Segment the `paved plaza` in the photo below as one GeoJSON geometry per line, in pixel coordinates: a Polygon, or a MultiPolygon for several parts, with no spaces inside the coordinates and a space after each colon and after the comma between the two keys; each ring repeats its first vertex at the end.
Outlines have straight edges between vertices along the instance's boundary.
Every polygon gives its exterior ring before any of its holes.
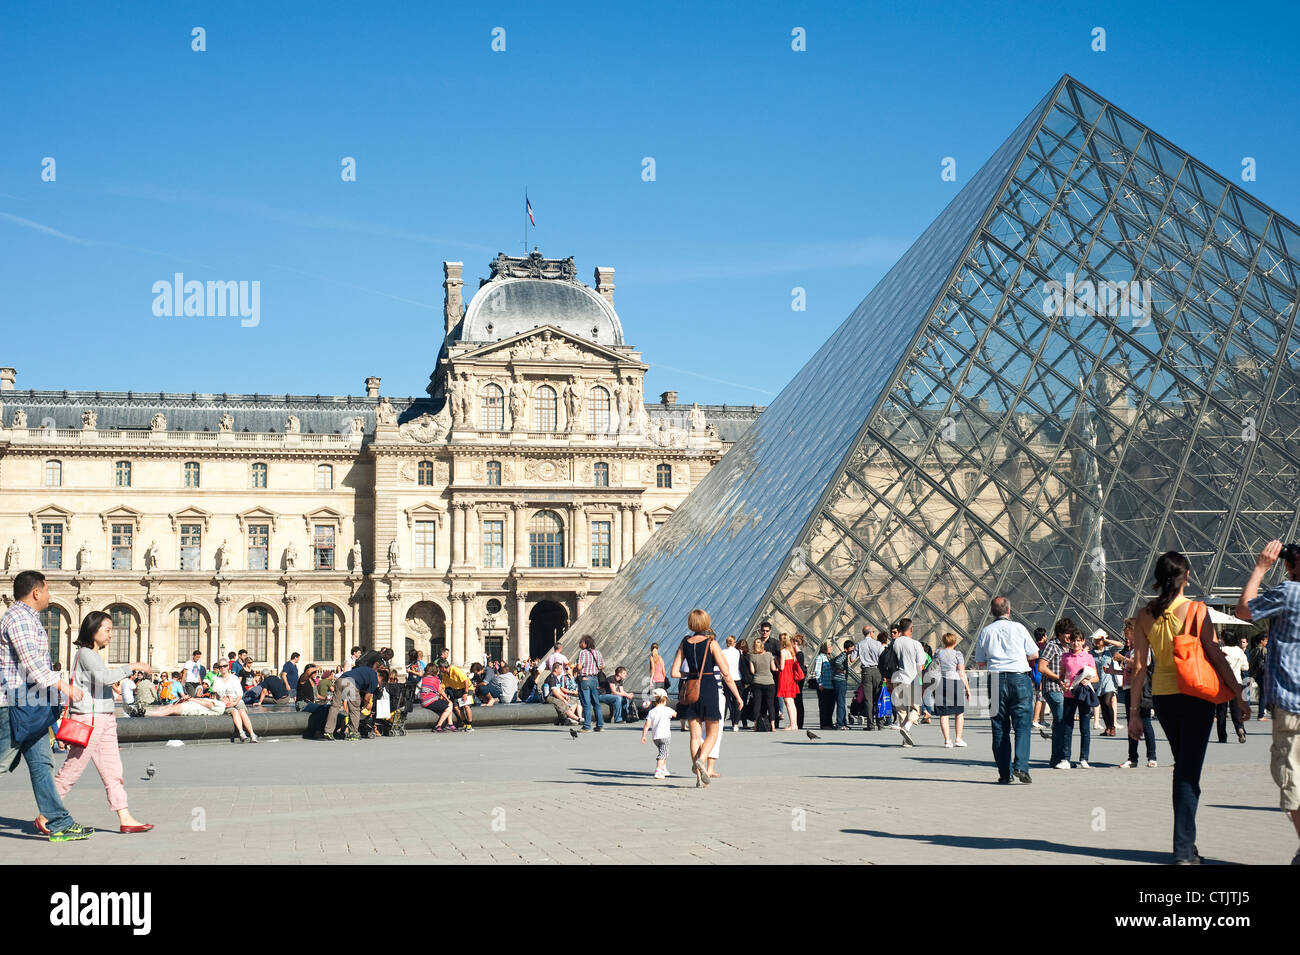
{"type": "MultiPolygon", "coordinates": [[[[284,738],[257,746],[213,742],[169,748],[160,743],[131,746],[122,752],[133,813],[159,827],[146,836],[101,832],[87,842],[54,846],[30,833],[34,809],[26,775],[0,776],[0,846],[8,863],[147,863],[212,862],[244,864],[400,861],[420,862],[891,863],[1017,864],[1162,863],[1168,860],[1171,827],[1169,751],[1161,738],[1161,768],[1116,769],[1127,753],[1124,738],[1093,738],[1092,770],[1052,771],[1043,766],[1049,744],[1035,736],[1032,785],[996,786],[987,720],[967,727],[968,749],[943,749],[937,725],[918,727],[916,749],[901,748],[896,731],[823,733],[818,743],[796,734],[726,733],[718,768],[725,777],[698,791],[691,776],[653,780],[653,745],[641,745],[636,727],[618,726],[572,740],[565,729],[549,727],[498,728],[451,736],[421,732],[402,739],[329,743],[284,738]],[[158,770],[152,782],[143,778],[150,762],[158,770]]],[[[1202,784],[1199,847],[1208,860],[1237,863],[1287,864],[1296,844],[1267,770],[1268,723],[1251,722],[1248,743],[1211,744],[1202,784]]],[[[68,805],[80,823],[101,827],[113,822],[98,777],[91,769],[69,796],[68,805]]],[[[686,735],[674,734],[669,769],[678,774],[688,769],[686,735]]]]}

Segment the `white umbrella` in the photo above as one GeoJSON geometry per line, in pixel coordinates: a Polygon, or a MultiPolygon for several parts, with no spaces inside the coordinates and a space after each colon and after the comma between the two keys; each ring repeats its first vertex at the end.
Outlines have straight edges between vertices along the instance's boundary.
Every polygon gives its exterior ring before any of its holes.
{"type": "Polygon", "coordinates": [[[1251,626],[1252,622],[1239,619],[1235,616],[1227,614],[1208,606],[1209,618],[1217,626],[1251,626]]]}

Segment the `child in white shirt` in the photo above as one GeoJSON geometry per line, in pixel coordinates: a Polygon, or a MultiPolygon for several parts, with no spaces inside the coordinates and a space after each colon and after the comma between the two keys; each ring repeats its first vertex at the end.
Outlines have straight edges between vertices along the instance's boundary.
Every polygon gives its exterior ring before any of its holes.
{"type": "Polygon", "coordinates": [[[667,693],[661,688],[656,688],[652,695],[654,705],[649,711],[643,727],[641,742],[646,743],[647,733],[651,734],[657,749],[655,779],[663,779],[669,775],[666,764],[669,751],[672,719],[676,717],[676,712],[667,706],[667,693]]]}

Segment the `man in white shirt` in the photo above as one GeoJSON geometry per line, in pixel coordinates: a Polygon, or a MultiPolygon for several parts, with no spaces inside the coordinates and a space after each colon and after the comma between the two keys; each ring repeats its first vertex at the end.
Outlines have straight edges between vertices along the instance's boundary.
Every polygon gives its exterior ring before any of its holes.
{"type": "Polygon", "coordinates": [[[926,665],[926,653],[924,647],[912,637],[912,622],[910,618],[904,618],[896,624],[899,635],[892,644],[899,665],[890,676],[891,700],[904,747],[914,746],[911,730],[920,718],[921,688],[915,684],[926,665]]]}
{"type": "Polygon", "coordinates": [[[999,774],[998,783],[1032,783],[1028,768],[1034,691],[1030,668],[1038,659],[1038,648],[1029,632],[1023,625],[1010,619],[1011,609],[1007,597],[997,596],[990,604],[994,620],[984,627],[978,636],[973,656],[974,664],[987,666],[990,676],[992,747],[999,774]],[[1015,736],[1015,758],[1012,762],[1012,732],[1015,736]]]}
{"type": "Polygon", "coordinates": [[[204,671],[201,661],[202,654],[200,650],[195,650],[190,661],[184,664],[183,668],[184,676],[184,693],[192,697],[197,695],[199,685],[203,681],[204,671]]]}
{"type": "Polygon", "coordinates": [[[556,663],[564,665],[570,662],[566,656],[561,652],[562,648],[560,642],[554,643],[552,652],[545,657],[542,664],[541,672],[548,672],[552,671],[556,663]]]}
{"type": "MultiPolygon", "coordinates": [[[[1247,735],[1234,701],[1216,704],[1216,720],[1219,743],[1227,743],[1226,723],[1228,715],[1231,714],[1239,743],[1245,743],[1247,735]]],[[[1242,674],[1249,669],[1248,659],[1238,643],[1238,637],[1229,634],[1222,636],[1222,651],[1240,685],[1242,681],[1242,674]]]]}
{"type": "MultiPolygon", "coordinates": [[[[727,662],[730,675],[738,687],[741,685],[741,677],[739,668],[740,652],[736,647],[736,638],[730,634],[726,639],[726,646],[722,653],[727,662]]],[[[738,732],[737,724],[740,714],[733,698],[722,692],[722,683],[719,681],[719,693],[725,697],[725,711],[729,719],[733,732],[738,732]]]]}

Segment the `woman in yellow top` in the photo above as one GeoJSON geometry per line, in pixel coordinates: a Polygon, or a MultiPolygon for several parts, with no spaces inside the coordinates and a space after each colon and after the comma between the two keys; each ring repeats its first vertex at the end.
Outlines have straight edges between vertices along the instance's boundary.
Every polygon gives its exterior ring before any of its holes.
{"type": "MultiPolygon", "coordinates": [[[[1190,576],[1190,564],[1184,555],[1172,550],[1158,557],[1154,572],[1157,596],[1135,616],[1133,637],[1134,657],[1130,696],[1131,711],[1138,711],[1150,653],[1152,672],[1152,696],[1155,713],[1169,741],[1175,763],[1173,793],[1174,824],[1173,851],[1175,864],[1200,864],[1202,860],[1196,848],[1196,814],[1200,791],[1200,776],[1215,714],[1214,703],[1179,692],[1174,657],[1174,638],[1182,633],[1191,603],[1184,595],[1190,576]]],[[[1249,708],[1215,637],[1215,630],[1207,615],[1202,613],[1198,636],[1206,657],[1226,685],[1237,687],[1236,704],[1248,718],[1249,708]]],[[[1143,730],[1141,720],[1128,720],[1129,739],[1139,739],[1143,730]]]]}

